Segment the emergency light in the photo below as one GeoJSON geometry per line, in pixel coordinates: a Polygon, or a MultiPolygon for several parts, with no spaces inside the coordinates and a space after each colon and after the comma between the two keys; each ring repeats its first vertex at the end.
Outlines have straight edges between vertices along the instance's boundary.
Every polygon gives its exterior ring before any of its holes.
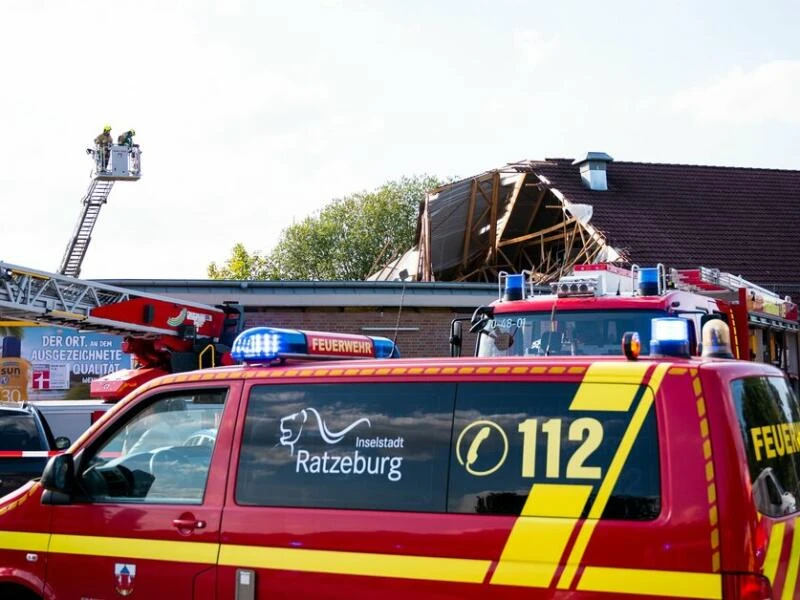
{"type": "Polygon", "coordinates": [[[505,281],[505,291],[503,295],[503,300],[509,301],[514,300],[520,300],[524,299],[524,274],[507,274],[505,281]]]}
{"type": "Polygon", "coordinates": [[[658,268],[641,268],[639,271],[639,281],[638,285],[639,291],[642,296],[650,296],[659,294],[659,275],[658,268]]]}
{"type": "Polygon", "coordinates": [[[690,357],[689,344],[689,335],[688,322],[686,319],[675,317],[667,318],[655,318],[651,320],[651,331],[650,354],[655,355],[679,357],[690,357]]]}
{"type": "Polygon", "coordinates": [[[269,363],[278,359],[303,359],[307,360],[361,358],[398,358],[399,353],[393,341],[382,337],[286,329],[269,327],[254,327],[246,330],[239,334],[232,344],[231,355],[235,361],[256,364],[269,363]]]}

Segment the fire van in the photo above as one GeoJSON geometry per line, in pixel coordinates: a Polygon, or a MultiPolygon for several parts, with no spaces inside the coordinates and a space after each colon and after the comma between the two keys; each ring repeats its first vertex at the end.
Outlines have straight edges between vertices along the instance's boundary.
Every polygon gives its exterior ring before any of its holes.
{"type": "Polygon", "coordinates": [[[307,336],[299,332],[262,328],[241,333],[231,351],[243,364],[169,375],[145,383],[112,408],[65,453],[51,459],[41,479],[0,500],[0,598],[6,600],[135,598],[185,600],[407,599],[664,598],[798,598],[800,461],[800,407],[784,373],[771,365],[731,359],[727,326],[717,319],[704,327],[703,356],[692,356],[686,318],[660,318],[651,323],[649,355],[640,357],[638,334],[625,332],[622,356],[561,355],[304,362],[310,353],[335,358],[391,353],[391,343],[307,336]]]}

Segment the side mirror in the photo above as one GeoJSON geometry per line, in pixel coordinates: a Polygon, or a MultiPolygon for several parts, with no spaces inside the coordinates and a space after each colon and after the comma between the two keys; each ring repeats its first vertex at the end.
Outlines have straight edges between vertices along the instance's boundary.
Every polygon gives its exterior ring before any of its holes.
{"type": "Polygon", "coordinates": [[[58,450],[66,450],[71,444],[71,440],[64,436],[60,436],[55,439],[55,448],[58,450]]]}
{"type": "Polygon", "coordinates": [[[61,454],[51,458],[46,465],[41,480],[41,485],[45,490],[53,492],[58,492],[62,494],[71,495],[74,489],[75,483],[75,477],[74,460],[72,454],[61,454]]]}
{"type": "Polygon", "coordinates": [[[461,353],[463,337],[462,332],[462,324],[460,320],[453,320],[451,323],[451,329],[449,341],[450,343],[450,357],[460,357],[461,353]]]}
{"type": "Polygon", "coordinates": [[[494,317],[494,309],[490,306],[485,306],[481,305],[475,310],[471,318],[471,322],[470,333],[476,333],[483,329],[486,322],[494,317]]]}

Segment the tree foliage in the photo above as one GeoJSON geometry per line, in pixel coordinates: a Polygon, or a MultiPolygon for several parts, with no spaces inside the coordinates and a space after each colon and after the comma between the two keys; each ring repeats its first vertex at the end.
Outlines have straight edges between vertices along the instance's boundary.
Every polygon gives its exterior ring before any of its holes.
{"type": "Polygon", "coordinates": [[[214,261],[207,266],[207,273],[210,279],[220,280],[274,279],[273,270],[268,258],[261,255],[257,252],[248,252],[242,243],[236,243],[233,248],[230,257],[219,267],[214,261]]]}
{"type": "Polygon", "coordinates": [[[436,177],[421,175],[388,182],[371,192],[360,192],[332,201],[316,214],[308,217],[284,230],[277,244],[267,256],[250,252],[240,243],[235,245],[231,256],[221,268],[212,262],[208,268],[208,275],[213,279],[330,280],[361,280],[413,245],[419,208],[426,191],[441,184],[436,177]]]}

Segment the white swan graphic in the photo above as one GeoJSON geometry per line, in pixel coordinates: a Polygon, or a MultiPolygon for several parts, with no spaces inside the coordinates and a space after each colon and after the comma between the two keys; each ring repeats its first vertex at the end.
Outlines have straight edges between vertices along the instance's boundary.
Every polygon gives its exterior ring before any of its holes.
{"type": "Polygon", "coordinates": [[[292,414],[282,418],[280,422],[280,428],[281,436],[279,442],[281,445],[290,447],[290,454],[293,455],[294,451],[294,447],[300,437],[301,434],[310,412],[316,417],[317,425],[320,435],[325,442],[329,444],[335,444],[340,442],[349,431],[365,422],[371,428],[370,420],[367,418],[360,418],[338,432],[333,432],[329,430],[324,420],[318,411],[312,407],[307,407],[298,412],[292,414]],[[292,426],[297,426],[296,431],[293,431],[292,426]]]}

